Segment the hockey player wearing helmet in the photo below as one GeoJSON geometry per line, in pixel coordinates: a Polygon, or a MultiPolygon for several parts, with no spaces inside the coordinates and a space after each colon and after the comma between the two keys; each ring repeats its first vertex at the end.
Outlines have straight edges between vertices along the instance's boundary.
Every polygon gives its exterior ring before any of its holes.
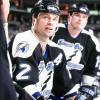
{"type": "Polygon", "coordinates": [[[72,76],[72,80],[74,84],[73,90],[72,88],[68,93],[67,92],[65,97],[66,99],[70,98],[72,100],[77,96],[77,92],[79,88],[79,92],[80,91],[77,99],[75,100],[92,100],[94,95],[94,90],[92,86],[92,85],[94,81],[94,77],[96,73],[95,68],[97,52],[96,48],[96,44],[95,44],[93,39],[91,35],[92,34],[85,30],[84,29],[87,24],[88,20],[88,19],[90,15],[89,9],[88,9],[87,5],[83,4],[72,4],[69,9],[69,13],[67,21],[68,22],[66,26],[65,24],[65,27],[59,28],[53,39],[56,43],[60,45],[60,47],[64,49],[66,56],[67,61],[68,59],[67,65],[67,69],[68,67],[70,71],[72,76]],[[80,86],[81,83],[81,88],[80,86]]]}
{"type": "MultiPolygon", "coordinates": [[[[36,2],[32,10],[32,26],[31,30],[26,31],[18,34],[11,40],[9,48],[10,53],[12,61],[12,65],[16,68],[15,69],[13,73],[13,79],[18,85],[24,89],[29,93],[33,100],[45,100],[45,98],[49,98],[50,95],[53,95],[57,97],[62,97],[65,95],[66,91],[69,91],[72,87],[71,77],[69,72],[67,68],[66,70],[66,58],[62,49],[59,48],[58,45],[53,42],[49,39],[55,32],[59,21],[59,13],[60,15],[59,7],[55,4],[57,3],[50,1],[52,0],[38,0],[40,1],[36,2]]],[[[20,94],[18,95],[21,97],[20,94]]],[[[19,93],[21,93],[20,90],[19,93]]],[[[21,98],[19,99],[22,100],[21,98]]]]}

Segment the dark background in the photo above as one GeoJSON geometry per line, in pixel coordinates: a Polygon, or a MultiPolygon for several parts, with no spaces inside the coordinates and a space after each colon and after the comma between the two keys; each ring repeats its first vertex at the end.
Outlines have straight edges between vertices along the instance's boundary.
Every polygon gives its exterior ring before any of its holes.
{"type": "MultiPolygon", "coordinates": [[[[9,22],[9,33],[10,35],[15,34],[19,32],[24,31],[30,28],[31,23],[31,19],[30,10],[32,9],[33,5],[36,0],[10,0],[11,5],[10,7],[9,22]]],[[[66,21],[67,15],[69,13],[67,13],[69,5],[73,3],[83,3],[87,4],[90,10],[90,14],[91,14],[89,18],[88,24],[87,24],[86,28],[89,28],[93,30],[96,36],[99,36],[100,34],[100,0],[53,0],[55,1],[59,4],[61,12],[60,21],[60,22],[65,23],[66,23],[67,19],[66,21]]]]}

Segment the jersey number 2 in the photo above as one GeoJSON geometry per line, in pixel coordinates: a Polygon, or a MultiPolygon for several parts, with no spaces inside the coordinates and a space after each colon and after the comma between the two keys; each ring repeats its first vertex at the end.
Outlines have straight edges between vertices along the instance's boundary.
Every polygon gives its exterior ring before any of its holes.
{"type": "Polygon", "coordinates": [[[21,72],[18,73],[16,77],[17,80],[26,80],[30,78],[28,77],[30,76],[26,75],[31,69],[30,65],[26,64],[20,64],[20,66],[21,72]]]}

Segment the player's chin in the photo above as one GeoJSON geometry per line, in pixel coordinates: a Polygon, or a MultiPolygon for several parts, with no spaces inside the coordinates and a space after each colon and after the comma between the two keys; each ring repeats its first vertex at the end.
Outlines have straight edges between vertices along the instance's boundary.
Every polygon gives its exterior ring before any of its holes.
{"type": "Polygon", "coordinates": [[[81,26],[76,28],[79,30],[85,29],[84,28],[84,26],[81,26]]]}
{"type": "Polygon", "coordinates": [[[49,37],[51,37],[55,34],[52,32],[48,32],[47,35],[49,37]]]}
{"type": "Polygon", "coordinates": [[[81,30],[85,28],[86,25],[81,25],[80,28],[81,30]]]}

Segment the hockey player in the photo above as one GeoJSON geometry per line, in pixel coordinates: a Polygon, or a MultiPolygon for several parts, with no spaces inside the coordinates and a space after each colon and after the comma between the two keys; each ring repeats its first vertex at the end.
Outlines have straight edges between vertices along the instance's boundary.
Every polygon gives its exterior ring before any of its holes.
{"type": "Polygon", "coordinates": [[[34,100],[45,100],[45,98],[49,98],[50,94],[51,95],[58,97],[63,97],[67,91],[69,91],[72,87],[71,77],[69,72],[67,68],[66,70],[66,58],[62,49],[61,49],[53,42],[49,39],[55,32],[59,21],[59,16],[60,12],[59,7],[55,4],[57,3],[50,1],[52,0],[39,0],[34,6],[32,10],[32,29],[22,33],[17,34],[12,40],[11,40],[9,49],[12,60],[12,63],[14,67],[13,78],[13,79],[17,84],[28,92],[34,100]]]}
{"type": "Polygon", "coordinates": [[[90,15],[89,10],[87,6],[88,5],[82,4],[73,4],[70,8],[69,10],[68,21],[67,25],[65,27],[59,28],[59,29],[55,35],[53,39],[56,43],[60,45],[60,47],[64,49],[66,56],[67,61],[68,59],[67,65],[67,69],[68,67],[72,75],[72,80],[74,84],[74,88],[67,93],[65,97],[66,98],[68,99],[69,98],[73,100],[75,99],[73,98],[77,95],[77,91],[79,88],[80,93],[77,99],[78,100],[92,100],[94,95],[93,89],[92,85],[94,81],[94,77],[96,72],[95,70],[96,58],[97,53],[96,48],[96,46],[89,32],[82,31],[85,27],[87,25],[88,19],[90,15]],[[80,86],[81,83],[81,88],[80,86]]]}

